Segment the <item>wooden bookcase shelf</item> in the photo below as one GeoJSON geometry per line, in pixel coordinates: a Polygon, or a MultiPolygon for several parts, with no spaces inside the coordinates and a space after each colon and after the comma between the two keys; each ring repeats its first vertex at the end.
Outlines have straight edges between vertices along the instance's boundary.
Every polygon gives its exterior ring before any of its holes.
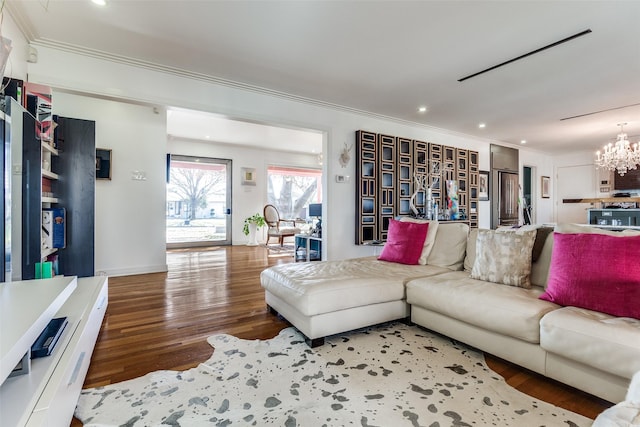
{"type": "Polygon", "coordinates": [[[59,274],[74,275],[81,277],[94,276],[95,157],[95,122],[91,121],[55,116],[54,120],[58,125],[53,135],[53,142],[38,139],[36,118],[10,96],[5,101],[5,114],[8,119],[12,166],[11,183],[11,274],[13,280],[27,280],[36,278],[36,264],[45,260],[51,253],[57,253],[59,274]],[[43,246],[42,225],[43,209],[64,207],[67,244],[65,248],[51,249],[43,246]]]}
{"type": "Polygon", "coordinates": [[[53,172],[43,169],[41,171],[43,177],[54,180],[58,180],[59,179],[59,175],[53,172]]]}
{"type": "Polygon", "coordinates": [[[42,196],[42,203],[52,204],[56,204],[59,203],[59,199],[55,197],[42,196]]]}
{"type": "Polygon", "coordinates": [[[55,148],[50,144],[46,142],[42,142],[41,144],[44,151],[46,151],[52,153],[52,155],[57,156],[59,155],[59,153],[57,149],[55,148]]]}

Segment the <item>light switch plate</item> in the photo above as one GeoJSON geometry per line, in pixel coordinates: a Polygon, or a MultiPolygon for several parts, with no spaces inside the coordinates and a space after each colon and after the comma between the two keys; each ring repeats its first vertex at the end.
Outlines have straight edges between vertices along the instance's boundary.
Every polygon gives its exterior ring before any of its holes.
{"type": "Polygon", "coordinates": [[[146,181],[147,180],[146,173],[145,171],[132,171],[131,179],[134,180],[142,181],[146,181]]]}

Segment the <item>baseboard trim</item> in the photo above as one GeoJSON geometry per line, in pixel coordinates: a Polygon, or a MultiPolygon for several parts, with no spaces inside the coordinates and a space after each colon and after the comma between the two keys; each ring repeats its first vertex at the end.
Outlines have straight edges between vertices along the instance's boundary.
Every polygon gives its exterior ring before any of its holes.
{"type": "Polygon", "coordinates": [[[142,266],[127,268],[115,269],[97,269],[95,275],[106,275],[112,277],[133,275],[153,273],[163,272],[167,272],[168,268],[167,263],[163,265],[142,266]]]}

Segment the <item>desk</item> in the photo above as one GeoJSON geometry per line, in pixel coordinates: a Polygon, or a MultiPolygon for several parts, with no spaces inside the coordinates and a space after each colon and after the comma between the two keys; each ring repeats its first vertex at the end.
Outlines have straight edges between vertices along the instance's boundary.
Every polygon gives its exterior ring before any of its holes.
{"type": "Polygon", "coordinates": [[[295,237],[295,261],[318,261],[322,259],[322,238],[304,234],[297,234],[295,237]]]}

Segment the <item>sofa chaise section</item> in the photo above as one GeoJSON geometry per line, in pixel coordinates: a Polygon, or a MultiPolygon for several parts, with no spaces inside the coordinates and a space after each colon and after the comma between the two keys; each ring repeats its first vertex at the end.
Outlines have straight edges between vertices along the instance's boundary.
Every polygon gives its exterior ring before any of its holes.
{"type": "Polygon", "coordinates": [[[267,305],[290,322],[310,340],[312,346],[321,345],[326,336],[393,320],[409,318],[409,307],[406,301],[405,285],[410,280],[418,277],[431,276],[451,271],[445,268],[431,265],[407,265],[381,261],[373,257],[348,260],[285,264],[272,267],[261,272],[261,283],[265,291],[265,297],[267,305]]]}

